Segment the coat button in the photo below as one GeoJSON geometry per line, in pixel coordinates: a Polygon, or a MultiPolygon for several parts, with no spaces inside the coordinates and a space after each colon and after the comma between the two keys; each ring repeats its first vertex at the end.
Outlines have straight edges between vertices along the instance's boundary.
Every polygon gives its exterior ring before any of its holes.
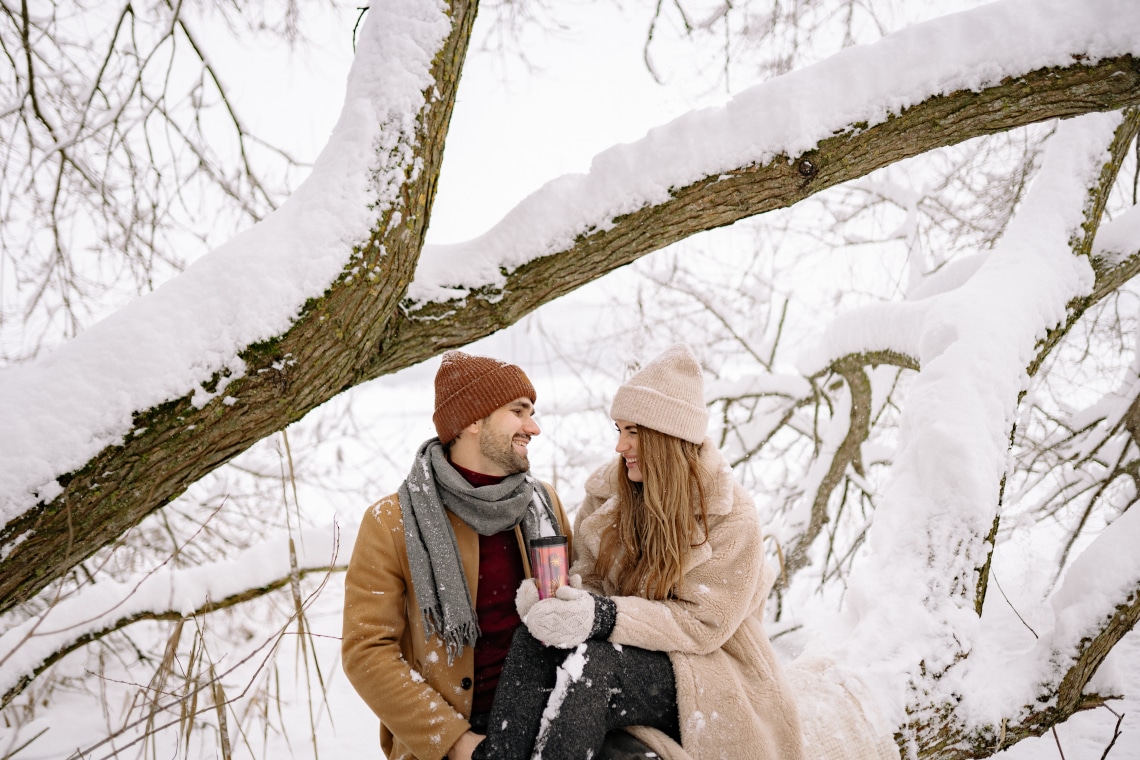
{"type": "Polygon", "coordinates": [[[461,681],[460,685],[463,690],[469,690],[473,684],[472,679],[468,677],[464,677],[461,681]]]}

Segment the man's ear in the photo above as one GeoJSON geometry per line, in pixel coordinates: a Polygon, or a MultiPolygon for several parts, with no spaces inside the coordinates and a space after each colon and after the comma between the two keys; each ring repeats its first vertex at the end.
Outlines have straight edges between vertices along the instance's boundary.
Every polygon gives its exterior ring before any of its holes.
{"type": "Polygon", "coordinates": [[[456,437],[457,439],[464,434],[469,434],[473,437],[477,437],[481,431],[482,424],[482,419],[476,421],[459,431],[456,437]]]}

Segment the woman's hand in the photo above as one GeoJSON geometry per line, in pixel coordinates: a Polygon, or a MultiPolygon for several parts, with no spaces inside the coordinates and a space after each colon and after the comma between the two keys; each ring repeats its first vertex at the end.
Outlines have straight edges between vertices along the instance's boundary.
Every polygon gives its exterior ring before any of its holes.
{"type": "Polygon", "coordinates": [[[524,622],[533,636],[548,646],[569,649],[589,639],[607,639],[613,631],[617,616],[616,604],[610,599],[573,586],[561,586],[554,597],[539,601],[533,606],[524,622]]]}
{"type": "MultiPolygon", "coordinates": [[[[515,600],[517,613],[521,619],[525,620],[529,612],[540,599],[537,583],[534,579],[524,579],[517,590],[515,600]]],[[[582,580],[580,574],[574,574],[569,577],[569,585],[576,589],[582,589],[582,580]]]]}

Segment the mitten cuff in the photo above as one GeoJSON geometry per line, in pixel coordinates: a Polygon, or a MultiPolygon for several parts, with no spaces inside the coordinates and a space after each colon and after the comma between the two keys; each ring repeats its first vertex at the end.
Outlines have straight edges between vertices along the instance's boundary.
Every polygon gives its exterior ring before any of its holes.
{"type": "Polygon", "coordinates": [[[608,639],[616,625],[617,609],[616,603],[608,597],[590,593],[594,602],[594,619],[589,638],[603,640],[608,639]]]}

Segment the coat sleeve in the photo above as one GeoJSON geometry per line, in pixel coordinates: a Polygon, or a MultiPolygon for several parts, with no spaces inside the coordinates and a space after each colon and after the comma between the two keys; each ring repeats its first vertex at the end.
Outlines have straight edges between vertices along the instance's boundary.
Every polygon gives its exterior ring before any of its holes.
{"type": "Polygon", "coordinates": [[[356,690],[388,730],[422,760],[439,760],[471,725],[401,656],[401,641],[408,623],[407,615],[412,602],[409,596],[400,558],[404,536],[398,501],[394,496],[375,504],[364,516],[346,575],[342,647],[343,669],[356,690]]]}
{"type": "Polygon", "coordinates": [[[710,519],[710,540],[702,547],[693,548],[694,554],[702,553],[708,555],[687,572],[675,597],[665,601],[654,601],[634,596],[613,597],[617,608],[617,621],[609,640],[617,644],[636,646],[651,650],[702,655],[717,650],[734,634],[745,618],[761,607],[771,581],[764,572],[761,530],[755,510],[749,505],[730,514],[710,519]]]}

